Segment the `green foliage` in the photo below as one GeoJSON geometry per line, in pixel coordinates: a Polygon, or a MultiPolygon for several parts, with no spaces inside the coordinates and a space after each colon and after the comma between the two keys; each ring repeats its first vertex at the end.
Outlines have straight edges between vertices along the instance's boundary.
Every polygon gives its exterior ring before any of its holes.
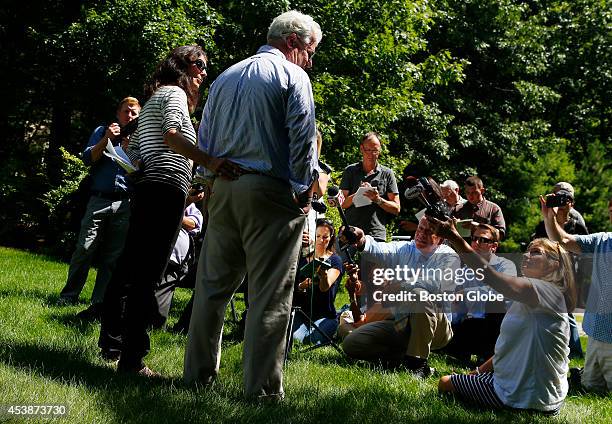
{"type": "Polygon", "coordinates": [[[85,211],[87,203],[90,197],[89,186],[90,186],[89,169],[79,157],[73,155],[61,146],[60,150],[62,155],[60,184],[43,194],[40,199],[46,218],[47,230],[45,234],[47,245],[46,251],[67,260],[72,252],[78,235],[81,219],[85,211]]]}
{"type": "MultiPolygon", "coordinates": [[[[551,192],[552,186],[559,181],[575,181],[575,169],[570,157],[566,150],[567,140],[560,140],[543,139],[537,141],[536,154],[524,153],[517,157],[515,161],[509,162],[504,171],[508,178],[512,179],[514,187],[507,187],[505,202],[506,206],[504,213],[514,218],[510,225],[510,235],[504,246],[505,250],[518,247],[520,243],[529,241],[537,225],[541,220],[539,196],[551,192]],[[518,222],[522,225],[512,224],[518,222]]],[[[577,187],[577,196],[581,195],[577,187]]]]}
{"type": "Polygon", "coordinates": [[[78,157],[71,154],[63,147],[60,148],[62,156],[62,177],[60,185],[45,193],[42,198],[42,202],[46,207],[50,216],[53,216],[60,204],[64,201],[66,197],[74,193],[78,188],[81,182],[87,175],[89,170],[87,166],[83,164],[82,160],[78,157]]]}
{"type": "Polygon", "coordinates": [[[358,141],[366,131],[377,130],[385,142],[381,160],[399,175],[407,163],[422,163],[437,180],[452,178],[458,181],[473,173],[484,177],[488,198],[501,204],[511,229],[507,246],[518,247],[530,231],[535,215],[525,209],[537,190],[548,191],[546,184],[571,177],[577,192],[577,206],[593,230],[607,229],[605,212],[612,159],[610,134],[612,49],[609,34],[612,18],[608,2],[597,0],[536,0],[524,3],[505,0],[405,0],[293,1],[115,0],[80,3],[70,0],[10,3],[0,11],[0,50],[3,103],[0,109],[0,199],[1,235],[27,233],[30,240],[43,234],[48,224],[38,201],[47,191],[60,197],[66,187],[61,146],[70,151],[80,151],[93,126],[111,123],[116,102],[128,94],[140,97],[145,80],[162,57],[179,44],[201,44],[210,56],[209,81],[230,65],[254,53],[264,43],[269,22],[279,13],[293,8],[311,14],[321,25],[324,35],[310,72],[315,97],[318,125],[324,135],[323,158],[338,170],[359,159],[358,141]],[[546,175],[533,176],[529,173],[542,172],[545,163],[552,164],[546,175]],[[31,134],[32,127],[40,129],[36,137],[31,134]]]}
{"type": "Polygon", "coordinates": [[[454,59],[447,50],[430,55],[424,54],[427,43],[424,37],[432,22],[432,12],[427,2],[386,1],[368,2],[363,1],[341,2],[332,1],[313,8],[313,15],[322,26],[324,33],[313,71],[313,86],[319,124],[323,133],[331,135],[332,143],[325,146],[323,153],[332,164],[342,167],[359,159],[358,142],[366,132],[376,130],[389,140],[388,153],[395,158],[393,167],[400,171],[413,155],[414,147],[428,141],[432,147],[432,155],[445,155],[444,128],[449,119],[440,116],[436,107],[423,101],[423,90],[461,80],[463,62],[454,59]],[[419,133],[407,138],[403,130],[411,123],[421,124],[419,133]]]}
{"type": "Polygon", "coordinates": [[[610,162],[602,160],[610,151],[610,145],[606,146],[598,142],[592,142],[587,149],[587,154],[581,167],[577,174],[577,180],[583,182],[577,190],[576,199],[576,208],[581,211],[586,211],[583,215],[591,232],[606,231],[610,231],[610,225],[608,211],[608,206],[609,202],[612,197],[612,187],[609,185],[612,180],[612,166],[610,162]],[[590,208],[585,210],[582,206],[590,206],[590,208]]]}

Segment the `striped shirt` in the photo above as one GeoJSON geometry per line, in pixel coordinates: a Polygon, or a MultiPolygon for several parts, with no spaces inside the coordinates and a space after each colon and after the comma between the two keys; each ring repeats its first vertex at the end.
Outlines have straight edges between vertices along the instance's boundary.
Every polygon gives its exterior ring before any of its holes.
{"type": "Polygon", "coordinates": [[[170,130],[174,129],[178,131],[189,141],[194,144],[196,143],[196,134],[189,115],[187,97],[184,91],[179,86],[161,86],[146,103],[139,116],[138,128],[131,138],[127,152],[131,160],[141,159],[144,165],[144,172],[139,182],[157,182],[172,185],[187,194],[191,181],[191,161],[182,155],[173,151],[164,142],[163,137],[170,130]]]}

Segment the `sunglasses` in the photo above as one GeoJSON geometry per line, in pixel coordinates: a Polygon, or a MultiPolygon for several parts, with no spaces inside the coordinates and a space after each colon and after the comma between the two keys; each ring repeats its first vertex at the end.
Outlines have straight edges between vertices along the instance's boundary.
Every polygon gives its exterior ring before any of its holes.
{"type": "Polygon", "coordinates": [[[472,240],[473,241],[480,244],[488,244],[495,243],[495,241],[484,237],[474,237],[473,235],[472,240]]]}
{"type": "Polygon", "coordinates": [[[206,71],[207,69],[207,65],[202,59],[198,59],[194,61],[191,61],[190,63],[195,65],[200,71],[206,71]]]}

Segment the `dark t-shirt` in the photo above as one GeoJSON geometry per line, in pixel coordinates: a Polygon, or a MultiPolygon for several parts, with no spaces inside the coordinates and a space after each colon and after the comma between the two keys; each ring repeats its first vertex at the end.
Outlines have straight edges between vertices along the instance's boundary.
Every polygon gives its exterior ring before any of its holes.
{"type": "MultiPolygon", "coordinates": [[[[564,224],[563,228],[566,233],[573,235],[585,235],[589,234],[588,229],[577,220],[570,217],[570,219],[564,224]]],[[[544,221],[540,221],[536,228],[532,239],[539,238],[548,238],[547,233],[545,227],[544,221]]]]}
{"type": "MultiPolygon", "coordinates": [[[[298,290],[299,278],[296,279],[294,299],[293,304],[300,307],[309,317],[312,309],[312,314],[311,319],[316,320],[322,318],[336,318],[336,311],[334,303],[340,282],[342,280],[343,272],[342,262],[340,258],[336,253],[328,258],[333,268],[338,269],[340,273],[333,285],[328,291],[322,292],[316,284],[307,289],[305,292],[298,290]],[[311,290],[314,286],[314,292],[311,290]]],[[[306,258],[301,258],[299,262],[298,269],[300,269],[307,264],[306,258]]]]}
{"type": "MultiPolygon", "coordinates": [[[[393,171],[389,168],[378,164],[376,169],[373,174],[367,176],[364,170],[361,162],[348,166],[344,171],[340,185],[340,190],[347,190],[350,195],[354,194],[359,188],[362,182],[368,182],[372,187],[376,187],[381,197],[389,201],[387,193],[399,193],[397,182],[393,171]]],[[[361,228],[366,235],[370,235],[378,241],[386,241],[386,226],[393,216],[393,215],[385,211],[379,206],[375,204],[360,207],[350,206],[345,212],[349,224],[361,228]]]]}

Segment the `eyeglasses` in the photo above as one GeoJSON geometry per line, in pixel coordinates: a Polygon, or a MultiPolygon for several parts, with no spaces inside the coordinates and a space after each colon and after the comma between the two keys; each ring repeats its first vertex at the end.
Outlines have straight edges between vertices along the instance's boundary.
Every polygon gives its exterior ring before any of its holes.
{"type": "Polygon", "coordinates": [[[484,237],[478,237],[472,236],[471,240],[477,243],[482,244],[488,244],[495,243],[495,241],[484,237]]]}
{"type": "Polygon", "coordinates": [[[528,250],[525,254],[531,256],[529,257],[534,257],[545,256],[551,260],[558,262],[560,262],[560,260],[549,254],[538,249],[530,249],[532,250],[528,250]]]}
{"type": "Polygon", "coordinates": [[[377,149],[363,149],[363,150],[365,153],[380,154],[381,151],[377,149]]]}
{"type": "Polygon", "coordinates": [[[194,61],[191,61],[190,63],[195,65],[200,71],[206,71],[207,69],[207,65],[202,59],[198,59],[194,61]]]}
{"type": "Polygon", "coordinates": [[[308,61],[311,61],[316,52],[315,50],[310,51],[308,48],[309,45],[307,44],[302,40],[298,37],[297,36],[297,40],[304,46],[303,49],[307,54],[308,56],[308,61]]]}

